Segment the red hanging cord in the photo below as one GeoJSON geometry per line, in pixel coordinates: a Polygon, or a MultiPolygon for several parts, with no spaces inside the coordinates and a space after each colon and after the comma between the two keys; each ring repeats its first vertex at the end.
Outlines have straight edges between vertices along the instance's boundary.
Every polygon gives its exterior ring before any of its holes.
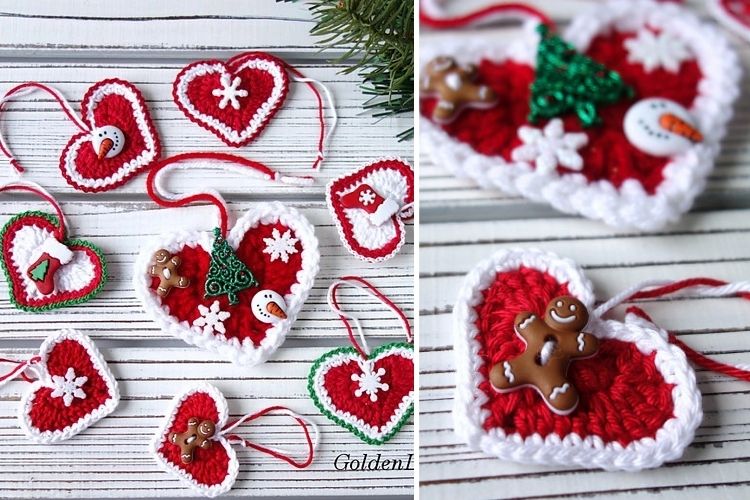
{"type": "Polygon", "coordinates": [[[11,380],[20,374],[20,377],[25,381],[29,383],[35,381],[23,373],[25,369],[41,361],[41,356],[35,356],[27,360],[21,361],[3,358],[0,358],[0,363],[8,363],[16,365],[13,369],[0,377],[0,385],[11,380]]]}
{"type": "Polygon", "coordinates": [[[457,16],[449,17],[436,17],[426,12],[423,5],[421,5],[419,17],[421,25],[434,29],[447,29],[465,27],[483,21],[487,20],[488,17],[499,14],[504,14],[503,18],[521,18],[530,17],[539,20],[540,23],[548,26],[553,29],[555,24],[548,16],[538,9],[522,3],[509,2],[494,4],[478,10],[457,16]]]}
{"type": "Polygon", "coordinates": [[[4,192],[23,191],[35,194],[49,203],[53,206],[56,212],[59,224],[55,231],[55,237],[62,243],[65,239],[67,235],[64,215],[60,206],[50,193],[36,183],[19,181],[6,184],[0,187],[0,192],[4,192]]]}
{"type": "Polygon", "coordinates": [[[315,449],[315,445],[308,429],[308,424],[314,426],[314,424],[307,422],[301,417],[294,412],[287,408],[282,406],[272,406],[255,413],[246,415],[234,421],[227,423],[221,434],[225,435],[228,440],[241,444],[242,446],[252,448],[284,461],[297,468],[306,468],[311,464],[314,458],[315,449]],[[280,451],[251,442],[235,434],[226,434],[243,423],[252,421],[273,411],[282,411],[294,418],[303,430],[307,446],[307,460],[300,462],[280,451]]]}

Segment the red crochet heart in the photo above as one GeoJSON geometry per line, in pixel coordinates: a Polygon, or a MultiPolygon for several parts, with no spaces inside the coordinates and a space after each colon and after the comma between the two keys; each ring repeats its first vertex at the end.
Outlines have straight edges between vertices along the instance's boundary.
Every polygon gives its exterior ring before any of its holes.
{"type": "Polygon", "coordinates": [[[42,212],[26,212],[16,216],[5,225],[1,235],[3,254],[2,261],[8,282],[11,299],[19,308],[30,311],[42,311],[79,303],[88,300],[101,290],[107,278],[106,267],[101,251],[89,242],[82,240],[66,240],[65,244],[75,253],[73,259],[58,270],[55,277],[55,291],[47,295],[41,294],[27,274],[29,267],[39,256],[40,248],[46,239],[55,236],[60,228],[56,217],[42,212]]]}
{"type": "Polygon", "coordinates": [[[221,393],[212,386],[205,384],[189,390],[173,399],[174,406],[153,441],[153,451],[160,465],[169,472],[177,475],[180,480],[208,496],[215,496],[230,489],[236,478],[239,466],[234,450],[224,437],[218,436],[218,432],[225,426],[228,416],[226,401],[221,393]],[[216,433],[209,448],[195,448],[192,463],[183,463],[180,454],[182,449],[170,441],[169,437],[172,432],[181,433],[186,431],[190,418],[197,418],[201,421],[208,420],[215,423],[216,433]]]}
{"type": "Polygon", "coordinates": [[[46,377],[34,383],[30,391],[22,399],[21,425],[25,432],[33,439],[40,442],[49,443],[66,439],[86,428],[113,411],[119,401],[119,394],[115,380],[100,354],[88,337],[72,330],[64,330],[44,341],[40,351],[41,360],[39,364],[46,369],[46,377]],[[56,381],[62,383],[69,378],[87,377],[84,383],[78,385],[85,397],[73,397],[66,406],[64,396],[55,393],[57,386],[56,381]]]}
{"type": "Polygon", "coordinates": [[[408,419],[413,409],[414,372],[413,347],[405,343],[393,343],[383,345],[372,352],[368,359],[372,364],[370,369],[374,372],[384,370],[379,381],[388,386],[387,390],[377,390],[376,401],[372,401],[367,393],[356,394],[360,384],[354,377],[361,377],[365,370],[361,354],[355,348],[340,348],[327,353],[316,361],[309,376],[308,387],[316,406],[330,419],[349,430],[366,442],[373,444],[381,444],[393,437],[408,419]]]}
{"type": "Polygon", "coordinates": [[[131,178],[147,169],[161,155],[160,143],[151,118],[150,113],[139,90],[129,82],[117,79],[108,79],[95,84],[86,93],[82,101],[82,119],[92,131],[75,134],[69,141],[60,158],[60,169],[67,182],[75,188],[87,192],[97,192],[111,190],[125,183],[131,178]],[[92,143],[97,127],[112,126],[119,128],[123,133],[125,142],[122,151],[112,158],[99,159],[92,143]]]}
{"type": "Polygon", "coordinates": [[[413,216],[413,210],[409,210],[407,214],[401,213],[401,207],[414,202],[414,188],[413,171],[408,163],[398,158],[383,158],[374,161],[348,174],[335,179],[328,183],[326,190],[327,203],[339,231],[340,236],[347,249],[358,258],[371,262],[381,262],[395,255],[399,250],[405,241],[405,230],[403,219],[413,216]],[[372,222],[370,213],[366,210],[366,206],[345,207],[343,201],[345,196],[355,191],[365,183],[374,196],[393,204],[395,211],[383,224],[372,222]]]}
{"type": "Polygon", "coordinates": [[[260,134],[285,101],[289,87],[289,81],[284,62],[267,54],[253,53],[226,62],[214,60],[197,62],[189,65],[178,74],[173,85],[173,97],[177,105],[190,120],[213,133],[229,146],[239,147],[249,143],[260,134]],[[244,92],[246,95],[236,95],[234,99],[227,100],[221,95],[215,95],[214,91],[221,92],[226,90],[244,92]],[[236,80],[238,84],[231,89],[236,80]]]}
{"type": "Polygon", "coordinates": [[[227,356],[239,364],[256,364],[266,360],[283,341],[305,300],[318,270],[319,253],[312,226],[299,212],[278,203],[258,205],[237,222],[227,238],[238,258],[248,266],[259,284],[238,292],[238,304],[230,304],[228,296],[205,297],[205,285],[214,237],[209,232],[177,233],[155,241],[143,250],[136,265],[135,287],[147,310],[164,329],[188,342],[227,356]],[[156,292],[160,279],[149,275],[154,255],[161,248],[182,259],[176,273],[190,280],[189,286],[183,288],[173,287],[166,297],[159,297],[156,292]],[[254,296],[263,290],[271,290],[283,296],[286,303],[286,319],[271,324],[262,322],[252,313],[251,304],[254,296]],[[231,315],[223,320],[224,334],[216,329],[208,333],[194,322],[203,315],[199,307],[211,308],[216,302],[220,310],[231,315]],[[268,242],[283,239],[288,232],[288,238],[296,240],[286,255],[274,255],[268,242]]]}

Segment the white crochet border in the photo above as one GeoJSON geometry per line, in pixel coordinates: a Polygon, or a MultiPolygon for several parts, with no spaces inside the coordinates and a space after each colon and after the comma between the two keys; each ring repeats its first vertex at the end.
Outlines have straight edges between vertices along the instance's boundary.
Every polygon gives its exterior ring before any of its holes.
{"type": "Polygon", "coordinates": [[[459,293],[453,314],[457,363],[457,388],[453,413],[455,431],[471,448],[505,460],[527,463],[574,465],[583,467],[633,471],[661,466],[665,461],[678,459],[693,439],[695,431],[702,419],[701,395],[696,383],[695,374],[681,349],[669,343],[665,331],[642,319],[629,315],[624,322],[591,318],[586,330],[600,338],[611,338],[633,343],[645,356],[655,352],[655,364],[667,384],[673,384],[674,417],[666,421],[653,438],[643,438],[624,447],[617,442],[604,442],[596,436],[581,437],[573,433],[562,439],[554,432],[546,437],[536,434],[524,438],[516,433],[507,435],[500,427],[485,431],[482,425],[491,412],[481,407],[489,400],[479,386],[485,380],[479,371],[483,362],[479,354],[482,347],[477,338],[478,333],[476,307],[483,302],[483,293],[495,280],[498,273],[515,270],[522,266],[539,270],[552,276],[560,283],[567,283],[569,292],[580,300],[592,311],[594,303],[592,284],[574,262],[540,250],[513,249],[500,251],[478,264],[466,277],[459,293]]]}
{"type": "MultiPolygon", "coordinates": [[[[387,423],[379,428],[372,426],[350,413],[337,409],[324,385],[324,379],[329,370],[350,362],[358,363],[362,361],[361,355],[356,352],[342,352],[328,358],[318,365],[313,382],[313,386],[319,400],[329,412],[349,425],[353,426],[370,439],[381,441],[386,436],[398,425],[414,403],[414,394],[413,390],[403,397],[398,407],[387,423]]],[[[368,360],[374,362],[392,355],[399,355],[404,358],[414,361],[414,351],[401,346],[397,346],[380,353],[375,357],[368,360]]]]}
{"type": "Polygon", "coordinates": [[[263,58],[249,59],[233,70],[234,75],[246,68],[262,70],[268,72],[273,79],[274,85],[270,96],[257,110],[246,128],[242,132],[238,132],[215,118],[200,112],[190,100],[187,94],[188,85],[197,77],[215,73],[222,75],[233,76],[228,72],[226,64],[219,62],[211,64],[207,63],[194,65],[181,74],[175,88],[176,94],[181,104],[188,110],[192,117],[222,134],[224,138],[236,146],[240,146],[260,128],[264,126],[268,119],[269,114],[276,108],[285,86],[284,70],[277,62],[263,58]]]}
{"type": "Polygon", "coordinates": [[[32,440],[39,443],[49,444],[68,439],[94,424],[101,419],[113,412],[119,403],[120,396],[117,382],[101,354],[89,337],[73,329],[63,329],[47,337],[40,347],[39,353],[41,360],[36,366],[40,371],[40,379],[34,382],[21,399],[18,416],[21,429],[32,440]],[[93,366],[105,382],[110,396],[105,402],[88,414],[82,417],[76,422],[62,429],[51,431],[42,431],[31,422],[29,415],[37,390],[44,387],[52,387],[51,380],[46,366],[49,355],[56,345],[66,340],[72,340],[83,346],[89,355],[93,366]]]}
{"type": "Polygon", "coordinates": [[[236,249],[246,233],[260,224],[274,224],[278,222],[292,229],[302,245],[302,266],[296,277],[298,282],[291,286],[290,294],[285,295],[287,319],[278,322],[268,329],[260,345],[256,347],[250,339],[245,339],[242,343],[236,338],[229,338],[219,334],[205,336],[199,327],[194,327],[186,321],[178,322],[161,303],[161,298],[150,290],[151,278],[149,270],[155,252],[163,247],[174,254],[186,246],[203,248],[210,255],[214,236],[209,232],[178,232],[154,239],[144,247],[136,260],[133,281],[134,288],[146,311],[156,322],[162,330],[188,343],[218,354],[239,365],[252,366],[265,362],[281,345],[307,298],[319,269],[320,256],[313,226],[299,211],[292,207],[287,207],[278,202],[257,204],[238,220],[227,236],[228,243],[236,249]]]}
{"type": "MultiPolygon", "coordinates": [[[[627,180],[618,188],[603,180],[589,183],[583,174],[538,173],[528,162],[508,162],[500,156],[484,156],[470,146],[456,140],[425,118],[421,119],[421,135],[433,161],[460,177],[469,176],[483,189],[499,189],[510,194],[519,194],[533,201],[544,202],[561,211],[604,221],[611,226],[644,230],[656,230],[677,219],[691,207],[696,196],[703,190],[732,114],[732,105],[739,93],[741,64],[724,35],[714,26],[703,23],[691,13],[675,4],[654,2],[650,0],[636,0],[628,2],[609,2],[576,17],[564,33],[564,38],[583,51],[596,35],[614,27],[624,30],[634,30],[646,24],[671,33],[685,41],[696,57],[704,77],[699,86],[698,94],[690,110],[704,133],[704,142],[693,146],[686,152],[675,157],[664,167],[664,179],[653,195],[649,195],[637,180],[627,180]]],[[[451,55],[463,63],[475,62],[483,58],[499,61],[508,60],[533,65],[539,38],[529,23],[522,38],[504,47],[489,45],[478,36],[471,40],[450,39],[424,47],[421,52],[422,65],[438,55],[451,55]]]]}
{"type": "Polygon", "coordinates": [[[228,408],[226,400],[221,392],[214,386],[207,383],[202,383],[188,389],[174,397],[171,403],[171,411],[163,421],[150,445],[150,451],[162,469],[171,474],[175,475],[181,481],[195,491],[207,497],[215,497],[228,491],[232,488],[237,477],[239,469],[239,463],[235,451],[224,436],[217,433],[226,426],[228,415],[228,408]],[[162,445],[167,438],[167,433],[171,427],[181,405],[187,398],[196,393],[204,393],[209,395],[214,401],[218,410],[219,420],[216,424],[217,435],[212,440],[220,444],[225,448],[229,459],[227,475],[221,484],[209,486],[200,483],[186,471],[166,459],[159,451],[162,445]]]}
{"type": "MultiPolygon", "coordinates": [[[[351,172],[346,173],[329,181],[326,187],[326,201],[329,212],[334,221],[341,241],[348,252],[361,260],[372,263],[384,262],[397,254],[405,242],[406,238],[406,227],[401,217],[396,213],[395,223],[401,234],[397,245],[392,252],[376,258],[368,257],[357,252],[352,246],[344,230],[343,223],[338,217],[333,206],[333,187],[335,183],[346,177],[352,176],[373,165],[385,161],[396,161],[411,166],[409,162],[397,156],[388,156],[375,159],[360,167],[351,172]]],[[[346,190],[348,192],[365,182],[365,176],[353,182],[346,190]]],[[[353,226],[352,232],[354,237],[361,244],[363,243],[358,239],[353,226]]],[[[407,192],[405,192],[400,201],[403,203],[407,192]]],[[[388,192],[378,193],[382,195],[393,194],[388,192]]],[[[383,167],[384,171],[388,167],[383,167]]],[[[395,218],[391,217],[391,222],[395,218]]],[[[377,189],[378,186],[372,186],[377,189]]]]}
{"type": "Polygon", "coordinates": [[[78,185],[90,188],[100,188],[121,183],[126,178],[154,160],[156,156],[156,148],[155,139],[148,125],[147,112],[141,105],[138,97],[132,89],[120,83],[112,82],[101,86],[92,93],[88,102],[86,119],[92,128],[91,133],[82,135],[70,145],[63,160],[63,164],[69,178],[78,185]],[[92,135],[97,126],[95,119],[94,112],[99,103],[106,97],[113,94],[120,95],[130,102],[136,123],[145,143],[145,150],[135,158],[124,164],[113,174],[104,178],[93,178],[83,177],[76,168],[75,161],[79,150],[83,145],[92,141],[92,135]]]}

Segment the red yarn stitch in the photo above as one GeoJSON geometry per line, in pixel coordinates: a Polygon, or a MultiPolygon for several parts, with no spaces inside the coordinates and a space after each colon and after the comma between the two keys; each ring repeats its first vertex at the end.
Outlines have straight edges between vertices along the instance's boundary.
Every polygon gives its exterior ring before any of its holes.
{"type": "Polygon", "coordinates": [[[554,23],[549,17],[539,10],[522,3],[504,3],[489,6],[463,15],[450,18],[436,18],[426,13],[424,9],[420,8],[420,20],[423,26],[435,29],[444,29],[457,28],[473,24],[479,22],[485,21],[487,17],[498,14],[516,17],[530,17],[538,19],[542,23],[554,28],[554,23]]]}
{"type": "Polygon", "coordinates": [[[491,286],[483,292],[484,300],[477,308],[477,339],[481,345],[479,356],[484,360],[480,372],[485,380],[479,386],[489,399],[483,407],[491,412],[482,426],[487,430],[498,427],[509,433],[518,433],[524,437],[537,433],[544,437],[552,433],[562,437],[574,432],[583,438],[596,435],[606,442],[618,442],[623,446],[640,439],[654,436],[667,420],[673,417],[672,385],[666,383],[654,363],[654,354],[645,357],[633,344],[611,339],[602,340],[599,352],[593,357],[571,363],[568,372],[569,378],[579,392],[580,401],[576,411],[567,416],[559,416],[550,411],[533,388],[524,388],[505,394],[494,391],[488,380],[488,371],[496,363],[513,358],[525,350],[525,344],[514,332],[513,323],[516,313],[529,310],[542,317],[550,298],[569,293],[567,285],[557,283],[553,277],[537,270],[523,267],[515,271],[499,273],[491,286]]]}
{"type": "Polygon", "coordinates": [[[406,179],[407,193],[403,200],[398,200],[405,204],[413,203],[414,195],[413,170],[407,165],[401,162],[393,160],[384,160],[372,164],[351,174],[336,180],[330,186],[330,193],[331,205],[336,217],[340,222],[344,236],[351,247],[355,252],[365,257],[375,259],[389,255],[397,249],[402,236],[402,227],[398,222],[399,214],[394,214],[390,219],[395,229],[394,237],[380,248],[371,249],[363,246],[355,239],[353,225],[346,215],[345,210],[341,202],[341,193],[349,191],[351,186],[360,181],[376,170],[389,169],[398,171],[406,179]]]}
{"type": "MultiPolygon", "coordinates": [[[[510,162],[511,153],[521,142],[517,135],[518,127],[528,124],[529,87],[534,79],[534,68],[510,61],[498,63],[483,59],[478,66],[479,81],[492,87],[499,97],[498,105],[489,109],[466,109],[450,124],[442,125],[443,130],[457,140],[468,144],[479,153],[489,156],[499,155],[510,162]]],[[[588,144],[579,151],[584,160],[583,174],[589,181],[608,180],[618,188],[626,179],[638,179],[648,193],[653,194],[663,179],[663,169],[670,160],[649,155],[634,148],[625,137],[622,126],[624,115],[634,101],[630,100],[599,108],[603,125],[584,129],[573,114],[563,117],[565,130],[570,132],[585,131],[589,138],[588,144]]],[[[596,37],[587,51],[587,55],[620,73],[625,82],[633,86],[637,100],[657,96],[671,99],[689,108],[696,97],[702,74],[696,60],[684,61],[676,74],[660,68],[647,74],[640,64],[628,62],[624,41],[637,34],[614,32],[596,37]]],[[[430,117],[436,103],[436,98],[422,98],[421,103],[422,115],[430,117]]],[[[557,171],[563,174],[572,171],[560,166],[557,171]]],[[[546,121],[532,126],[543,127],[546,121]]]]}
{"type": "Polygon", "coordinates": [[[354,393],[359,387],[359,383],[351,379],[352,374],[361,375],[362,370],[355,359],[339,366],[331,368],[324,376],[323,385],[331,398],[333,404],[338,410],[349,413],[369,424],[376,427],[381,427],[387,424],[406,395],[413,390],[414,367],[413,361],[397,354],[390,354],[374,362],[374,370],[385,368],[385,372],[380,381],[389,385],[389,390],[377,392],[377,402],[372,402],[367,394],[363,394],[358,398],[354,393]],[[398,374],[397,379],[392,376],[398,374]]]}
{"type": "Polygon", "coordinates": [[[216,442],[207,450],[199,447],[194,450],[194,460],[189,464],[183,464],[180,455],[180,448],[168,441],[168,435],[172,432],[184,432],[187,428],[187,423],[190,418],[196,417],[200,420],[209,420],[218,424],[219,417],[216,404],[209,394],[200,392],[189,395],[175,411],[175,417],[170,428],[165,431],[166,440],[159,449],[159,453],[173,464],[191,474],[200,484],[209,486],[223,483],[228,473],[229,457],[225,448],[220,443],[216,442]]]}
{"type": "MultiPolygon", "coordinates": [[[[131,162],[147,150],[145,141],[134,115],[133,106],[129,100],[119,94],[111,93],[95,104],[91,102],[94,92],[105,85],[116,84],[126,87],[132,91],[135,96],[138,105],[143,111],[145,123],[154,142],[154,162],[158,159],[161,153],[161,145],[146,104],[139,90],[127,81],[116,79],[107,79],[94,84],[86,93],[82,101],[82,118],[89,127],[111,125],[118,127],[125,135],[125,145],[121,153],[112,158],[99,160],[91,144],[90,139],[81,144],[74,159],[76,169],[80,175],[88,179],[104,179],[118,174],[131,162]],[[97,106],[93,110],[95,124],[88,120],[89,108],[93,105],[97,106]]],[[[77,189],[87,192],[100,192],[114,189],[150,167],[151,163],[142,165],[118,181],[104,186],[90,187],[79,184],[67,174],[65,167],[65,159],[68,155],[72,146],[79,138],[87,136],[92,132],[86,131],[73,136],[64,149],[60,159],[60,169],[67,182],[77,189]]]]}
{"type": "MultiPolygon", "coordinates": [[[[232,314],[224,323],[227,338],[236,338],[242,341],[248,337],[257,346],[265,338],[267,330],[273,326],[259,321],[253,314],[250,306],[253,296],[263,289],[271,289],[283,295],[289,294],[292,286],[297,283],[297,274],[302,268],[302,246],[299,241],[294,245],[298,252],[290,255],[287,264],[280,260],[270,261],[270,255],[262,252],[266,246],[263,238],[270,238],[275,227],[282,235],[289,229],[293,238],[297,237],[294,231],[280,223],[274,224],[261,224],[248,230],[236,251],[237,257],[248,265],[260,285],[238,292],[239,303],[230,307],[227,296],[204,298],[205,280],[209,267],[210,255],[200,247],[185,247],[176,254],[183,260],[177,272],[191,280],[190,286],[184,289],[174,288],[162,300],[163,307],[168,307],[171,315],[190,324],[201,315],[198,310],[199,303],[209,307],[214,301],[218,300],[223,311],[228,311],[232,314]]],[[[159,278],[153,278],[151,285],[152,291],[157,289],[159,278]]]]}
{"type": "Polygon", "coordinates": [[[106,383],[94,366],[88,352],[84,346],[72,339],[65,339],[54,346],[48,355],[46,367],[50,376],[56,375],[64,377],[68,369],[72,367],[77,377],[84,376],[89,378],[81,387],[87,397],[83,399],[75,398],[70,406],[66,408],[62,397],[50,397],[53,389],[49,387],[40,387],[35,393],[29,414],[30,422],[41,431],[49,431],[60,430],[74,424],[106,402],[111,396],[106,383]]]}
{"type": "Polygon", "coordinates": [[[19,217],[6,225],[2,244],[4,263],[9,275],[13,296],[19,305],[34,308],[39,308],[58,303],[85,297],[99,286],[103,278],[103,266],[99,255],[93,250],[86,246],[66,243],[72,251],[85,253],[94,265],[94,272],[89,283],[81,289],[76,291],[56,292],[38,299],[29,297],[26,291],[23,279],[23,273],[27,270],[19,270],[12,261],[14,239],[18,231],[27,226],[33,226],[44,229],[54,234],[59,232],[59,227],[40,215],[32,213],[23,217],[19,217]]]}

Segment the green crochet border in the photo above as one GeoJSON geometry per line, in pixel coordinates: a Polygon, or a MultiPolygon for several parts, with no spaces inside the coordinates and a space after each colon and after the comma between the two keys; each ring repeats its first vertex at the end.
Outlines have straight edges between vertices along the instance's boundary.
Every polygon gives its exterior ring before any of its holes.
{"type": "MultiPolygon", "coordinates": [[[[358,355],[360,354],[354,347],[341,347],[328,352],[323,355],[315,361],[308,376],[308,391],[316,407],[329,419],[353,433],[363,441],[372,445],[382,445],[393,437],[403,426],[413,414],[414,406],[413,402],[404,414],[400,420],[389,433],[378,439],[371,438],[365,434],[355,426],[341,419],[325,408],[314,389],[314,380],[317,373],[323,363],[332,356],[342,353],[352,353],[358,355]]],[[[384,352],[400,347],[409,348],[413,353],[414,349],[412,344],[404,342],[396,342],[382,345],[371,352],[370,357],[373,358],[384,352]]]]}
{"type": "MultiPolygon", "coordinates": [[[[10,269],[6,262],[6,255],[1,260],[2,266],[8,285],[10,301],[16,308],[29,312],[43,312],[65,307],[71,305],[76,305],[88,301],[100,292],[109,277],[107,269],[107,264],[102,250],[88,241],[75,239],[67,239],[63,242],[68,246],[81,246],[86,247],[94,252],[99,258],[102,270],[102,278],[98,286],[86,295],[78,298],[66,300],[40,306],[31,306],[20,304],[15,297],[10,269]]],[[[0,241],[4,242],[7,231],[10,226],[19,219],[30,216],[38,216],[45,219],[55,226],[59,228],[59,221],[57,216],[47,213],[39,211],[28,211],[19,214],[10,219],[3,227],[0,233],[0,241]]]]}

